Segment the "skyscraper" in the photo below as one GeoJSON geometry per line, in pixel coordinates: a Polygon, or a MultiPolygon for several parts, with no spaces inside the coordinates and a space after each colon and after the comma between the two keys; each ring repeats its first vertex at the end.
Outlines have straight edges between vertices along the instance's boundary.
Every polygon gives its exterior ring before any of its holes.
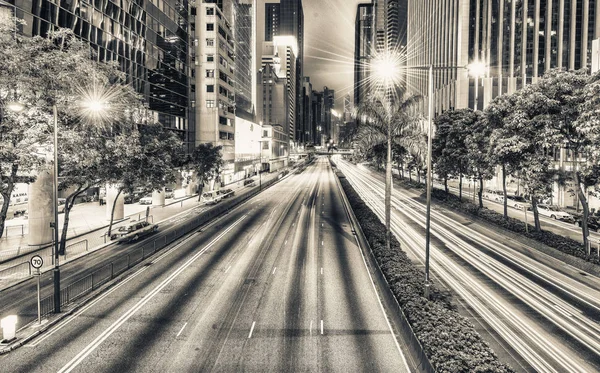
{"type": "Polygon", "coordinates": [[[374,30],[373,28],[374,16],[373,12],[374,8],[373,4],[358,4],[355,26],[355,39],[354,62],[354,103],[356,107],[367,98],[367,91],[368,71],[367,67],[372,55],[373,51],[374,30]]]}
{"type": "Polygon", "coordinates": [[[302,91],[303,61],[304,20],[302,2],[301,0],[277,0],[266,2],[262,0],[259,3],[258,19],[264,24],[257,28],[257,34],[262,34],[262,39],[257,40],[259,48],[264,41],[266,43],[273,42],[278,45],[286,45],[291,48],[285,53],[288,57],[293,52],[295,60],[293,64],[287,64],[294,69],[293,74],[289,76],[290,81],[294,86],[293,90],[294,96],[289,98],[288,103],[290,114],[288,122],[290,137],[289,139],[290,143],[297,143],[302,133],[296,128],[303,123],[303,99],[301,95],[302,91]]]}
{"type": "MultiPolygon", "coordinates": [[[[453,66],[461,68],[436,71],[434,81],[436,93],[435,111],[439,112],[452,108],[474,107],[476,90],[478,94],[478,108],[482,108],[493,98],[500,94],[514,91],[537,80],[547,70],[552,68],[577,69],[590,66],[592,57],[592,40],[600,38],[600,2],[593,0],[524,0],[520,1],[462,0],[458,2],[447,0],[408,0],[408,65],[420,65],[432,63],[443,66],[453,66]],[[468,76],[464,67],[473,62],[481,62],[488,67],[488,72],[476,89],[474,79],[468,76]]],[[[427,79],[425,74],[409,74],[409,86],[419,93],[426,93],[427,79]]]]}

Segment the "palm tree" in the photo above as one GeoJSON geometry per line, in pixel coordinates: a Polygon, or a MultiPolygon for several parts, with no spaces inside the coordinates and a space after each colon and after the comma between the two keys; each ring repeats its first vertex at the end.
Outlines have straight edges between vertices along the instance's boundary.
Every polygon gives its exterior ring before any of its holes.
{"type": "Polygon", "coordinates": [[[404,91],[397,89],[392,96],[387,92],[373,96],[359,106],[356,112],[357,118],[361,118],[359,125],[370,129],[382,136],[385,140],[387,144],[386,171],[385,182],[385,208],[386,246],[388,250],[391,248],[391,242],[390,219],[392,164],[392,142],[401,140],[404,130],[409,127],[415,121],[416,117],[413,109],[420,99],[420,96],[413,95],[405,97],[404,91]]]}

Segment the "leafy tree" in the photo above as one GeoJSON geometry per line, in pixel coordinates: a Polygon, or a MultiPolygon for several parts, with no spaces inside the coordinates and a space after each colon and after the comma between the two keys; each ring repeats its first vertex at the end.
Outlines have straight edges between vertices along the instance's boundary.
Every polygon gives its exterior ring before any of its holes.
{"type": "Polygon", "coordinates": [[[503,211],[504,219],[508,219],[506,181],[507,174],[512,174],[519,170],[519,165],[523,151],[527,146],[519,131],[516,131],[514,127],[509,126],[505,121],[515,109],[515,95],[508,94],[499,96],[490,103],[484,112],[488,122],[493,129],[490,138],[489,156],[493,164],[499,164],[502,168],[502,185],[504,198],[503,207],[503,211]]]}
{"type": "Polygon", "coordinates": [[[546,135],[548,128],[548,116],[546,116],[550,102],[537,85],[530,85],[513,94],[514,108],[509,116],[504,119],[504,127],[507,132],[517,134],[519,138],[518,146],[516,150],[519,154],[519,161],[517,165],[520,177],[523,179],[525,192],[531,201],[534,215],[534,221],[536,232],[541,230],[537,206],[539,201],[551,195],[552,190],[551,186],[555,173],[551,166],[546,135]]]}
{"type": "Polygon", "coordinates": [[[575,191],[583,208],[582,229],[583,241],[589,257],[590,253],[588,239],[589,233],[588,225],[589,207],[586,189],[596,186],[600,177],[600,166],[598,162],[598,152],[600,148],[597,135],[598,129],[593,125],[597,121],[598,99],[596,95],[600,85],[598,73],[589,78],[586,70],[570,71],[550,70],[537,84],[539,90],[549,102],[548,109],[544,116],[549,129],[545,132],[549,143],[558,148],[563,146],[572,151],[575,161],[580,160],[572,172],[575,191]]]}
{"type": "Polygon", "coordinates": [[[3,136],[4,141],[13,141],[12,145],[3,148],[3,160],[9,160],[11,165],[2,163],[3,185],[2,189],[7,195],[16,179],[4,183],[4,176],[12,174],[15,167],[24,167],[20,175],[18,169],[16,175],[22,177],[28,169],[40,164],[37,160],[22,156],[34,146],[51,154],[54,129],[54,117],[57,117],[59,189],[67,192],[63,228],[59,251],[63,255],[68,230],[69,214],[77,197],[100,182],[99,175],[103,174],[100,163],[101,155],[107,151],[106,140],[114,129],[118,131],[133,107],[139,103],[139,97],[125,81],[125,76],[116,63],[98,63],[89,45],[76,37],[71,30],[61,29],[50,32],[47,37],[22,38],[17,36],[17,42],[12,44],[6,34],[8,29],[11,39],[15,36],[6,26],[0,26],[0,39],[4,50],[0,68],[0,90],[3,100],[14,100],[24,105],[25,109],[20,115],[7,115],[7,127],[13,135],[3,136]],[[40,135],[25,139],[26,133],[36,132],[40,135]],[[94,106],[88,105],[92,101],[96,102],[94,106]]]}
{"type": "Polygon", "coordinates": [[[220,146],[215,146],[211,143],[199,144],[194,150],[190,158],[189,164],[196,173],[201,188],[198,197],[200,201],[203,189],[205,183],[212,179],[216,179],[220,173],[224,163],[222,159],[221,151],[222,147],[220,146]]]}
{"type": "Polygon", "coordinates": [[[406,157],[408,153],[408,150],[402,145],[395,141],[392,145],[392,158],[393,162],[397,164],[399,168],[399,173],[400,177],[404,177],[404,162],[406,157]]]}
{"type": "Polygon", "coordinates": [[[400,138],[402,131],[414,122],[415,118],[412,110],[418,102],[420,98],[417,96],[411,96],[405,97],[404,92],[396,90],[393,98],[386,96],[376,95],[367,100],[357,108],[357,114],[361,117],[365,117],[366,121],[361,121],[361,125],[369,127],[384,137],[387,145],[385,187],[385,214],[386,236],[386,247],[390,249],[391,236],[390,225],[390,219],[392,164],[392,144],[395,138],[400,138]]]}
{"type": "Polygon", "coordinates": [[[462,199],[462,179],[467,167],[468,161],[468,155],[465,141],[469,128],[471,128],[477,119],[477,115],[470,109],[461,109],[457,110],[451,110],[443,113],[435,119],[436,136],[433,140],[433,150],[432,148],[433,161],[438,174],[444,178],[444,185],[447,194],[448,190],[447,182],[448,176],[457,175],[459,178],[459,198],[462,199]]]}
{"type": "Polygon", "coordinates": [[[468,164],[471,175],[475,177],[479,182],[478,198],[479,202],[479,208],[483,208],[483,201],[482,197],[484,180],[492,178],[495,165],[489,155],[490,140],[489,140],[492,130],[486,118],[479,112],[475,112],[477,119],[471,126],[466,129],[469,133],[464,140],[467,148],[468,160],[468,164]]]}
{"type": "Polygon", "coordinates": [[[23,37],[15,33],[15,22],[12,16],[0,13],[0,49],[2,53],[0,60],[0,194],[1,198],[0,217],[0,238],[3,234],[11,196],[16,183],[29,183],[35,181],[37,169],[45,162],[43,145],[48,136],[47,126],[50,121],[51,115],[33,104],[31,100],[25,100],[21,92],[26,92],[34,88],[35,84],[31,74],[35,68],[30,62],[36,57],[38,50],[35,39],[23,37]],[[22,110],[17,112],[10,110],[10,103],[18,102],[22,104],[22,110]]]}
{"type": "Polygon", "coordinates": [[[161,190],[166,185],[175,181],[175,175],[173,171],[181,156],[182,150],[182,141],[171,131],[165,128],[159,123],[141,124],[130,133],[116,136],[108,142],[109,151],[104,155],[103,160],[108,163],[103,169],[109,173],[105,178],[111,184],[118,185],[117,194],[112,204],[108,235],[111,235],[114,213],[118,196],[123,192],[132,194],[138,188],[143,188],[149,191],[154,190],[161,190]]]}
{"type": "Polygon", "coordinates": [[[387,154],[387,148],[385,143],[380,143],[375,145],[369,150],[368,157],[372,159],[375,163],[378,171],[379,170],[384,166],[385,166],[385,162],[387,154]]]}

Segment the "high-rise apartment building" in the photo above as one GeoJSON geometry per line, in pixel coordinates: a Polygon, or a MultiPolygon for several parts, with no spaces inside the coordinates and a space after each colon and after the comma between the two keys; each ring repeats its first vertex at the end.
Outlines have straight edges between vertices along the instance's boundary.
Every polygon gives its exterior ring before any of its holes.
{"type": "Polygon", "coordinates": [[[32,1],[20,0],[7,0],[13,6],[17,17],[24,20],[25,24],[19,26],[19,32],[27,36],[46,36],[48,32],[58,27],[70,28],[78,37],[88,42],[96,52],[99,61],[117,61],[122,70],[127,74],[127,79],[145,99],[151,115],[166,127],[176,132],[187,145],[190,152],[193,148],[194,140],[194,118],[190,106],[190,88],[188,41],[191,31],[188,22],[188,0],[153,0],[145,2],[126,1],[116,2],[59,2],[48,0],[32,1]]]}
{"type": "MultiPolygon", "coordinates": [[[[552,68],[577,69],[590,66],[592,58],[592,40],[600,38],[600,2],[593,0],[522,0],[518,1],[504,0],[408,0],[408,65],[432,64],[459,68],[435,71],[434,83],[435,91],[435,109],[436,113],[453,108],[474,107],[476,91],[479,109],[483,108],[490,100],[500,94],[514,91],[537,80],[547,70],[552,68]],[[480,62],[488,66],[488,71],[476,88],[474,78],[468,76],[465,66],[474,62],[480,62]]],[[[427,74],[409,74],[409,86],[420,93],[427,93],[427,74]]]]}
{"type": "Polygon", "coordinates": [[[225,163],[221,181],[226,184],[233,181],[235,154],[235,82],[235,46],[232,26],[218,2],[207,0],[197,4],[195,20],[196,33],[195,60],[195,72],[196,118],[197,127],[196,132],[196,144],[205,143],[211,143],[217,146],[222,146],[222,155],[225,163]]]}

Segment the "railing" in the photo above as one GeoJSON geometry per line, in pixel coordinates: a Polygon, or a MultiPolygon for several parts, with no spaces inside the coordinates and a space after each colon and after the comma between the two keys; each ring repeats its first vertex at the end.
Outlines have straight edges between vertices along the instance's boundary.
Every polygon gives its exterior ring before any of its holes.
{"type": "MultiPolygon", "coordinates": [[[[235,197],[214,207],[197,216],[193,219],[171,231],[166,232],[163,236],[157,237],[132,251],[116,258],[84,277],[62,288],[60,292],[60,305],[65,305],[79,299],[106,284],[110,281],[177,240],[195,230],[215,217],[227,212],[232,208],[259,193],[258,187],[255,191],[242,196],[235,197]]],[[[41,315],[46,316],[54,311],[54,294],[41,299],[41,315]]],[[[0,271],[0,278],[4,278],[1,271],[26,271],[31,276],[31,268],[29,262],[18,265],[26,267],[18,269],[13,267],[0,271]]],[[[69,246],[69,247],[77,246],[88,250],[87,239],[69,246]]],[[[276,179],[263,183],[263,189],[275,183],[276,179]]],[[[35,319],[38,315],[31,315],[29,320],[23,320],[27,323],[35,319]]],[[[27,318],[24,314],[22,317],[27,318]]]]}
{"type": "Polygon", "coordinates": [[[5,233],[5,237],[8,237],[8,234],[9,230],[16,231],[20,230],[21,234],[19,235],[24,236],[24,225],[20,224],[22,225],[7,226],[6,225],[4,229],[5,233]]]}

